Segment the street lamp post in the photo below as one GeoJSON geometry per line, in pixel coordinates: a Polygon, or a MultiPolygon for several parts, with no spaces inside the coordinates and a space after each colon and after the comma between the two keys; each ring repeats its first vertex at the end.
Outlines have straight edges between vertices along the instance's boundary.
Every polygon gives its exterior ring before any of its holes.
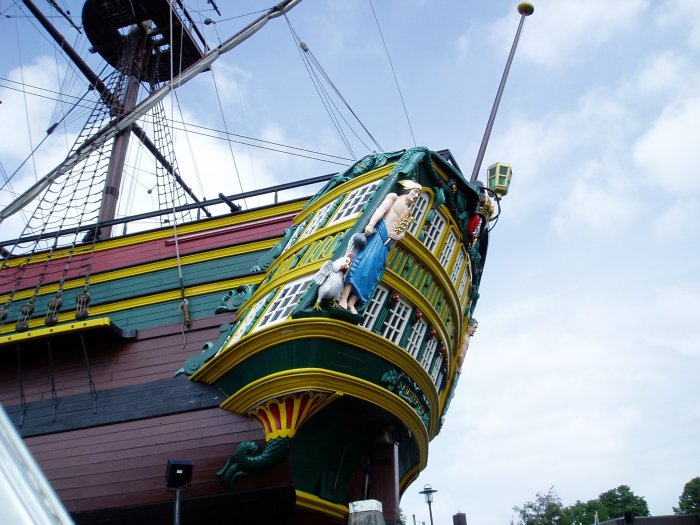
{"type": "Polygon", "coordinates": [[[423,490],[418,493],[425,495],[424,496],[429,509],[430,524],[433,525],[432,507],[431,507],[433,499],[433,494],[438,491],[432,488],[430,484],[425,484],[423,490]]]}

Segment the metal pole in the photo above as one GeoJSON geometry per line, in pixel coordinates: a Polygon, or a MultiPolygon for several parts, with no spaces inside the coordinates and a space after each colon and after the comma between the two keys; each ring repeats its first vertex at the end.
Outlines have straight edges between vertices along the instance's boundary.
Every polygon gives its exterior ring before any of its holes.
{"type": "Polygon", "coordinates": [[[430,500],[428,503],[429,510],[430,524],[433,525],[433,521],[432,508],[430,500]]]}
{"type": "Polygon", "coordinates": [[[476,182],[483,159],[495,118],[505,86],[510,68],[518,42],[525,18],[534,12],[534,6],[526,1],[518,5],[517,9],[521,17],[511,49],[490,114],[489,118],[471,176],[470,182],[476,182]]]}
{"type": "Polygon", "coordinates": [[[176,492],[175,504],[174,521],[174,525],[180,525],[180,515],[181,493],[181,489],[177,489],[176,492]]]}

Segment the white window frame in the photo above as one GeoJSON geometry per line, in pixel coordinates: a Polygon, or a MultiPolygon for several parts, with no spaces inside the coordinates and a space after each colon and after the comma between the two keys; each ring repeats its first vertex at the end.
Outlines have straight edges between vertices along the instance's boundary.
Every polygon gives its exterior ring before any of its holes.
{"type": "Polygon", "coordinates": [[[334,204],[334,200],[317,211],[311,219],[308,225],[304,230],[303,234],[301,235],[300,240],[304,239],[314,233],[322,227],[324,222],[327,218],[328,211],[334,204]]]}
{"type": "Polygon", "coordinates": [[[308,288],[314,277],[305,277],[289,283],[278,292],[261,318],[261,320],[255,328],[254,331],[280,323],[287,319],[290,314],[308,288]]]}
{"type": "Polygon", "coordinates": [[[439,365],[437,368],[438,373],[437,373],[435,378],[434,379],[434,383],[436,387],[438,390],[444,376],[444,365],[443,367],[444,360],[444,356],[441,356],[440,360],[439,361],[439,365]]]}
{"type": "Polygon", "coordinates": [[[434,337],[428,341],[425,347],[425,351],[422,359],[421,360],[421,365],[429,374],[429,368],[436,350],[438,341],[437,342],[437,338],[434,337]]]}
{"type": "Polygon", "coordinates": [[[463,274],[459,284],[457,292],[462,302],[465,302],[466,285],[469,278],[470,274],[469,268],[466,268],[463,274]]]}
{"type": "Polygon", "coordinates": [[[400,341],[411,314],[412,308],[409,304],[404,301],[399,299],[391,308],[384,322],[381,333],[383,337],[398,345],[400,341]]]}
{"type": "Polygon", "coordinates": [[[428,324],[420,318],[413,326],[411,333],[406,342],[405,349],[409,354],[415,358],[417,358],[425,333],[426,333],[428,324]]]}
{"type": "Polygon", "coordinates": [[[307,220],[298,225],[294,232],[283,249],[280,253],[286,252],[296,241],[304,230],[309,221],[307,220]]]}
{"type": "Polygon", "coordinates": [[[366,308],[363,320],[360,326],[369,330],[371,330],[377,319],[383,305],[388,295],[388,290],[381,286],[377,286],[376,290],[366,308]]]}
{"type": "Polygon", "coordinates": [[[425,224],[424,233],[422,241],[426,248],[434,253],[434,251],[442,234],[447,222],[442,213],[436,210],[433,220],[430,224],[425,224]]]}
{"type": "Polygon", "coordinates": [[[246,333],[251,325],[256,319],[258,314],[266,302],[266,297],[263,297],[251,308],[228,342],[224,347],[227,347],[233,344],[242,338],[246,333]]]}
{"type": "Polygon", "coordinates": [[[447,269],[450,261],[454,253],[457,242],[457,236],[451,229],[443,247],[442,252],[440,256],[440,263],[443,268],[447,269]]]}
{"type": "Polygon", "coordinates": [[[466,258],[466,253],[464,249],[460,248],[451,273],[450,278],[451,282],[456,286],[460,284],[458,281],[461,272],[466,258]]]}
{"type": "Polygon", "coordinates": [[[407,232],[417,237],[418,228],[427,211],[430,200],[429,195],[425,192],[421,192],[419,196],[414,203],[412,209],[412,214],[416,222],[410,222],[407,229],[407,232]]]}
{"type": "Polygon", "coordinates": [[[357,217],[361,212],[364,207],[373,195],[375,190],[383,180],[377,180],[357,188],[351,191],[343,202],[336,211],[328,224],[333,225],[357,217]]]}
{"type": "Polygon", "coordinates": [[[437,386],[438,382],[438,377],[440,374],[444,360],[444,356],[443,356],[442,352],[438,352],[438,354],[432,362],[432,366],[430,372],[430,376],[436,386],[437,386]]]}

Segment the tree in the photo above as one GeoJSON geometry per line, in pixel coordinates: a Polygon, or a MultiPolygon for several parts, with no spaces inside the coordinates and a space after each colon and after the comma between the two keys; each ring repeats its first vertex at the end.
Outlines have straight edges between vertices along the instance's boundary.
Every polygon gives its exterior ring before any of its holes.
{"type": "Polygon", "coordinates": [[[520,516],[516,525],[550,525],[554,524],[563,525],[571,525],[570,522],[564,520],[564,509],[560,499],[553,487],[550,487],[548,493],[544,495],[537,493],[534,501],[525,503],[522,507],[513,506],[513,510],[520,516]]]}
{"type": "Polygon", "coordinates": [[[598,500],[607,511],[607,518],[611,519],[623,517],[626,512],[633,512],[635,516],[648,516],[650,515],[647,503],[643,497],[636,496],[627,485],[620,485],[619,487],[607,491],[599,495],[598,500]]]}
{"type": "Polygon", "coordinates": [[[679,499],[678,507],[673,508],[675,514],[695,514],[700,516],[700,477],[695,477],[686,483],[679,499]]]}
{"type": "Polygon", "coordinates": [[[564,513],[567,521],[572,525],[592,525],[594,521],[597,512],[600,522],[608,519],[607,509],[601,504],[599,500],[596,499],[585,502],[578,501],[573,505],[564,508],[564,513]]]}

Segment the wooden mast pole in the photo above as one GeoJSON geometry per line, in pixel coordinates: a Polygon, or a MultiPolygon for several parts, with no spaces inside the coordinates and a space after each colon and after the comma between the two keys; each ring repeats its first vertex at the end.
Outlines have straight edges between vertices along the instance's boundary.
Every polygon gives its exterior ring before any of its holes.
{"type": "MultiPolygon", "coordinates": [[[[114,138],[105,183],[97,224],[98,224],[97,238],[108,238],[111,234],[112,226],[98,226],[115,218],[122,176],[131,134],[131,126],[119,131],[114,138]]],[[[127,114],[133,110],[136,104],[140,87],[139,79],[132,73],[133,69],[130,63],[125,71],[120,72],[128,76],[124,98],[120,105],[122,114],[127,114]]],[[[145,64],[145,34],[140,40],[134,56],[139,64],[138,69],[142,69],[145,64]]],[[[139,27],[133,31],[142,31],[139,27]]]]}

